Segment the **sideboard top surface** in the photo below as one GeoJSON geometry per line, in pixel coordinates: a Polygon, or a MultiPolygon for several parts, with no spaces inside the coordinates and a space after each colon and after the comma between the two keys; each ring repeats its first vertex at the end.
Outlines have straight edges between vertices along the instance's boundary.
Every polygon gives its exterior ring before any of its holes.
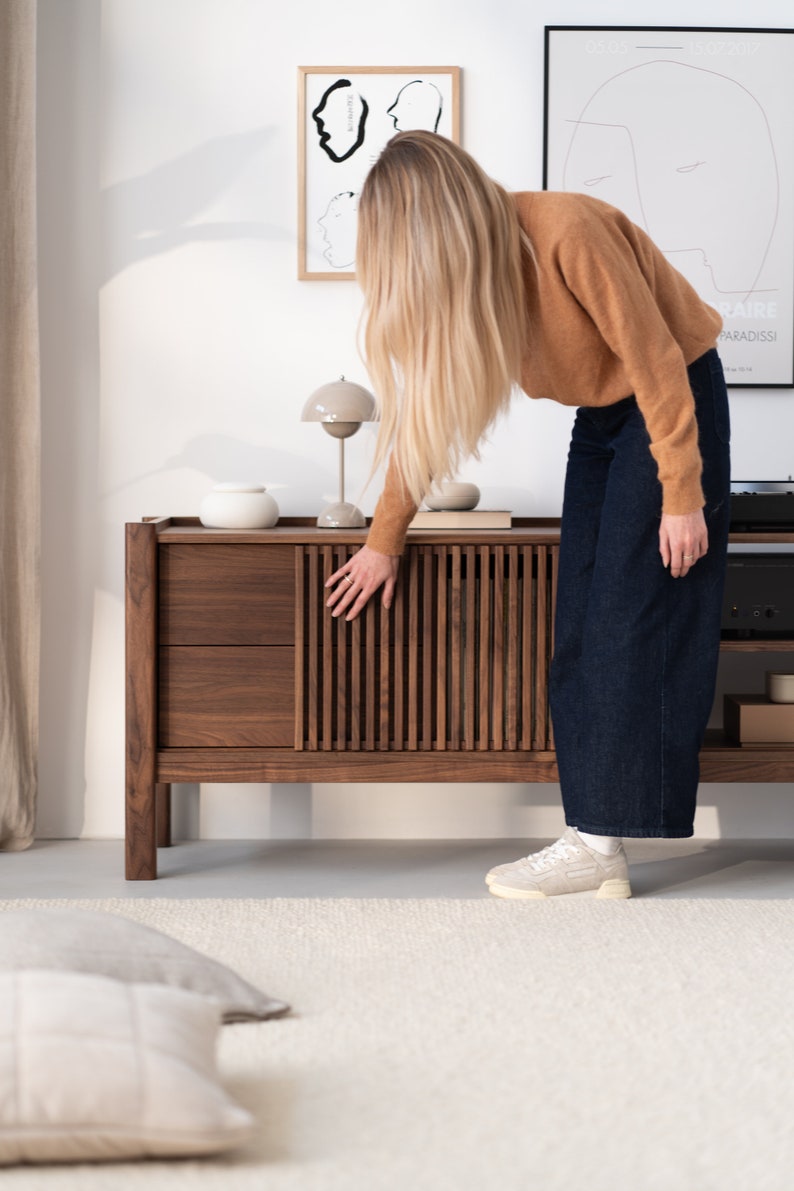
{"type": "MultiPolygon", "coordinates": [[[[281,518],[278,524],[270,529],[248,530],[207,529],[194,517],[143,518],[155,528],[159,540],[164,544],[253,543],[312,544],[364,544],[369,526],[359,529],[319,529],[312,518],[281,518]]],[[[408,543],[454,542],[464,545],[494,544],[503,541],[505,545],[533,544],[556,544],[559,540],[559,519],[526,519],[516,518],[511,529],[461,530],[457,529],[409,530],[408,543]]]]}
{"type": "MultiPolygon", "coordinates": [[[[370,525],[360,529],[319,529],[314,519],[307,517],[282,517],[274,528],[259,530],[209,529],[201,525],[198,517],[144,517],[141,521],[152,525],[162,543],[196,544],[223,543],[342,544],[364,544],[370,525]]],[[[560,518],[527,518],[515,517],[511,529],[460,530],[456,529],[408,530],[407,543],[429,544],[440,542],[464,545],[492,545],[502,542],[506,545],[545,544],[550,546],[560,541],[560,518]]],[[[730,544],[756,544],[773,545],[794,544],[794,532],[750,532],[730,533],[730,544]]]]}

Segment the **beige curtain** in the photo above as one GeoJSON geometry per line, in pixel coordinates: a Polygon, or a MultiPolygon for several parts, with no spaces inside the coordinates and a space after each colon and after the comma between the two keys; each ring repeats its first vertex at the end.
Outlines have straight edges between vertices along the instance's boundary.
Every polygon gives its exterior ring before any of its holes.
{"type": "Polygon", "coordinates": [[[32,843],[35,817],[38,721],[39,604],[39,540],[40,532],[38,319],[36,281],[35,92],[36,0],[0,0],[0,847],[17,851],[32,843]]]}

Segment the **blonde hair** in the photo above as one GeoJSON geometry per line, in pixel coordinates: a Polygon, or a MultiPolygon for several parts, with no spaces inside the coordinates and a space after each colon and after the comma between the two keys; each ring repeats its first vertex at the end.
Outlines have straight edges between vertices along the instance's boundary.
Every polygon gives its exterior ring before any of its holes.
{"type": "Polygon", "coordinates": [[[510,196],[460,147],[438,134],[414,130],[392,137],[365,180],[358,207],[357,276],[364,294],[362,352],[379,401],[381,421],[373,471],[391,450],[407,492],[418,505],[431,485],[454,476],[463,458],[476,456],[483,434],[509,403],[513,384],[518,380],[526,338],[523,266],[533,253],[510,196]]]}

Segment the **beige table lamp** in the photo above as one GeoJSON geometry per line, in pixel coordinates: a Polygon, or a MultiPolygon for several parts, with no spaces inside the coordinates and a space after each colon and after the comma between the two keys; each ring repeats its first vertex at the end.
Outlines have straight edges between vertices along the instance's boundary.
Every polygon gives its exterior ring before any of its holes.
{"type": "Polygon", "coordinates": [[[316,520],[319,528],[364,527],[366,523],[365,515],[355,505],[345,501],[344,441],[358,431],[362,422],[377,420],[377,409],[374,396],[362,386],[345,380],[343,376],[338,380],[321,386],[306,400],[301,417],[301,421],[320,422],[327,433],[339,441],[339,501],[325,508],[316,520]]]}

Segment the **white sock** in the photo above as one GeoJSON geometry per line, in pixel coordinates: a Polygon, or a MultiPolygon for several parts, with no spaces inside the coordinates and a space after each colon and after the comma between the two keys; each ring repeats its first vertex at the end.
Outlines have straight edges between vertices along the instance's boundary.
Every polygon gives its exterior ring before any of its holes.
{"type": "Polygon", "coordinates": [[[583,832],[576,828],[577,833],[583,842],[589,847],[601,854],[607,855],[614,854],[619,848],[621,841],[620,837],[601,835],[596,835],[583,832]]]}

